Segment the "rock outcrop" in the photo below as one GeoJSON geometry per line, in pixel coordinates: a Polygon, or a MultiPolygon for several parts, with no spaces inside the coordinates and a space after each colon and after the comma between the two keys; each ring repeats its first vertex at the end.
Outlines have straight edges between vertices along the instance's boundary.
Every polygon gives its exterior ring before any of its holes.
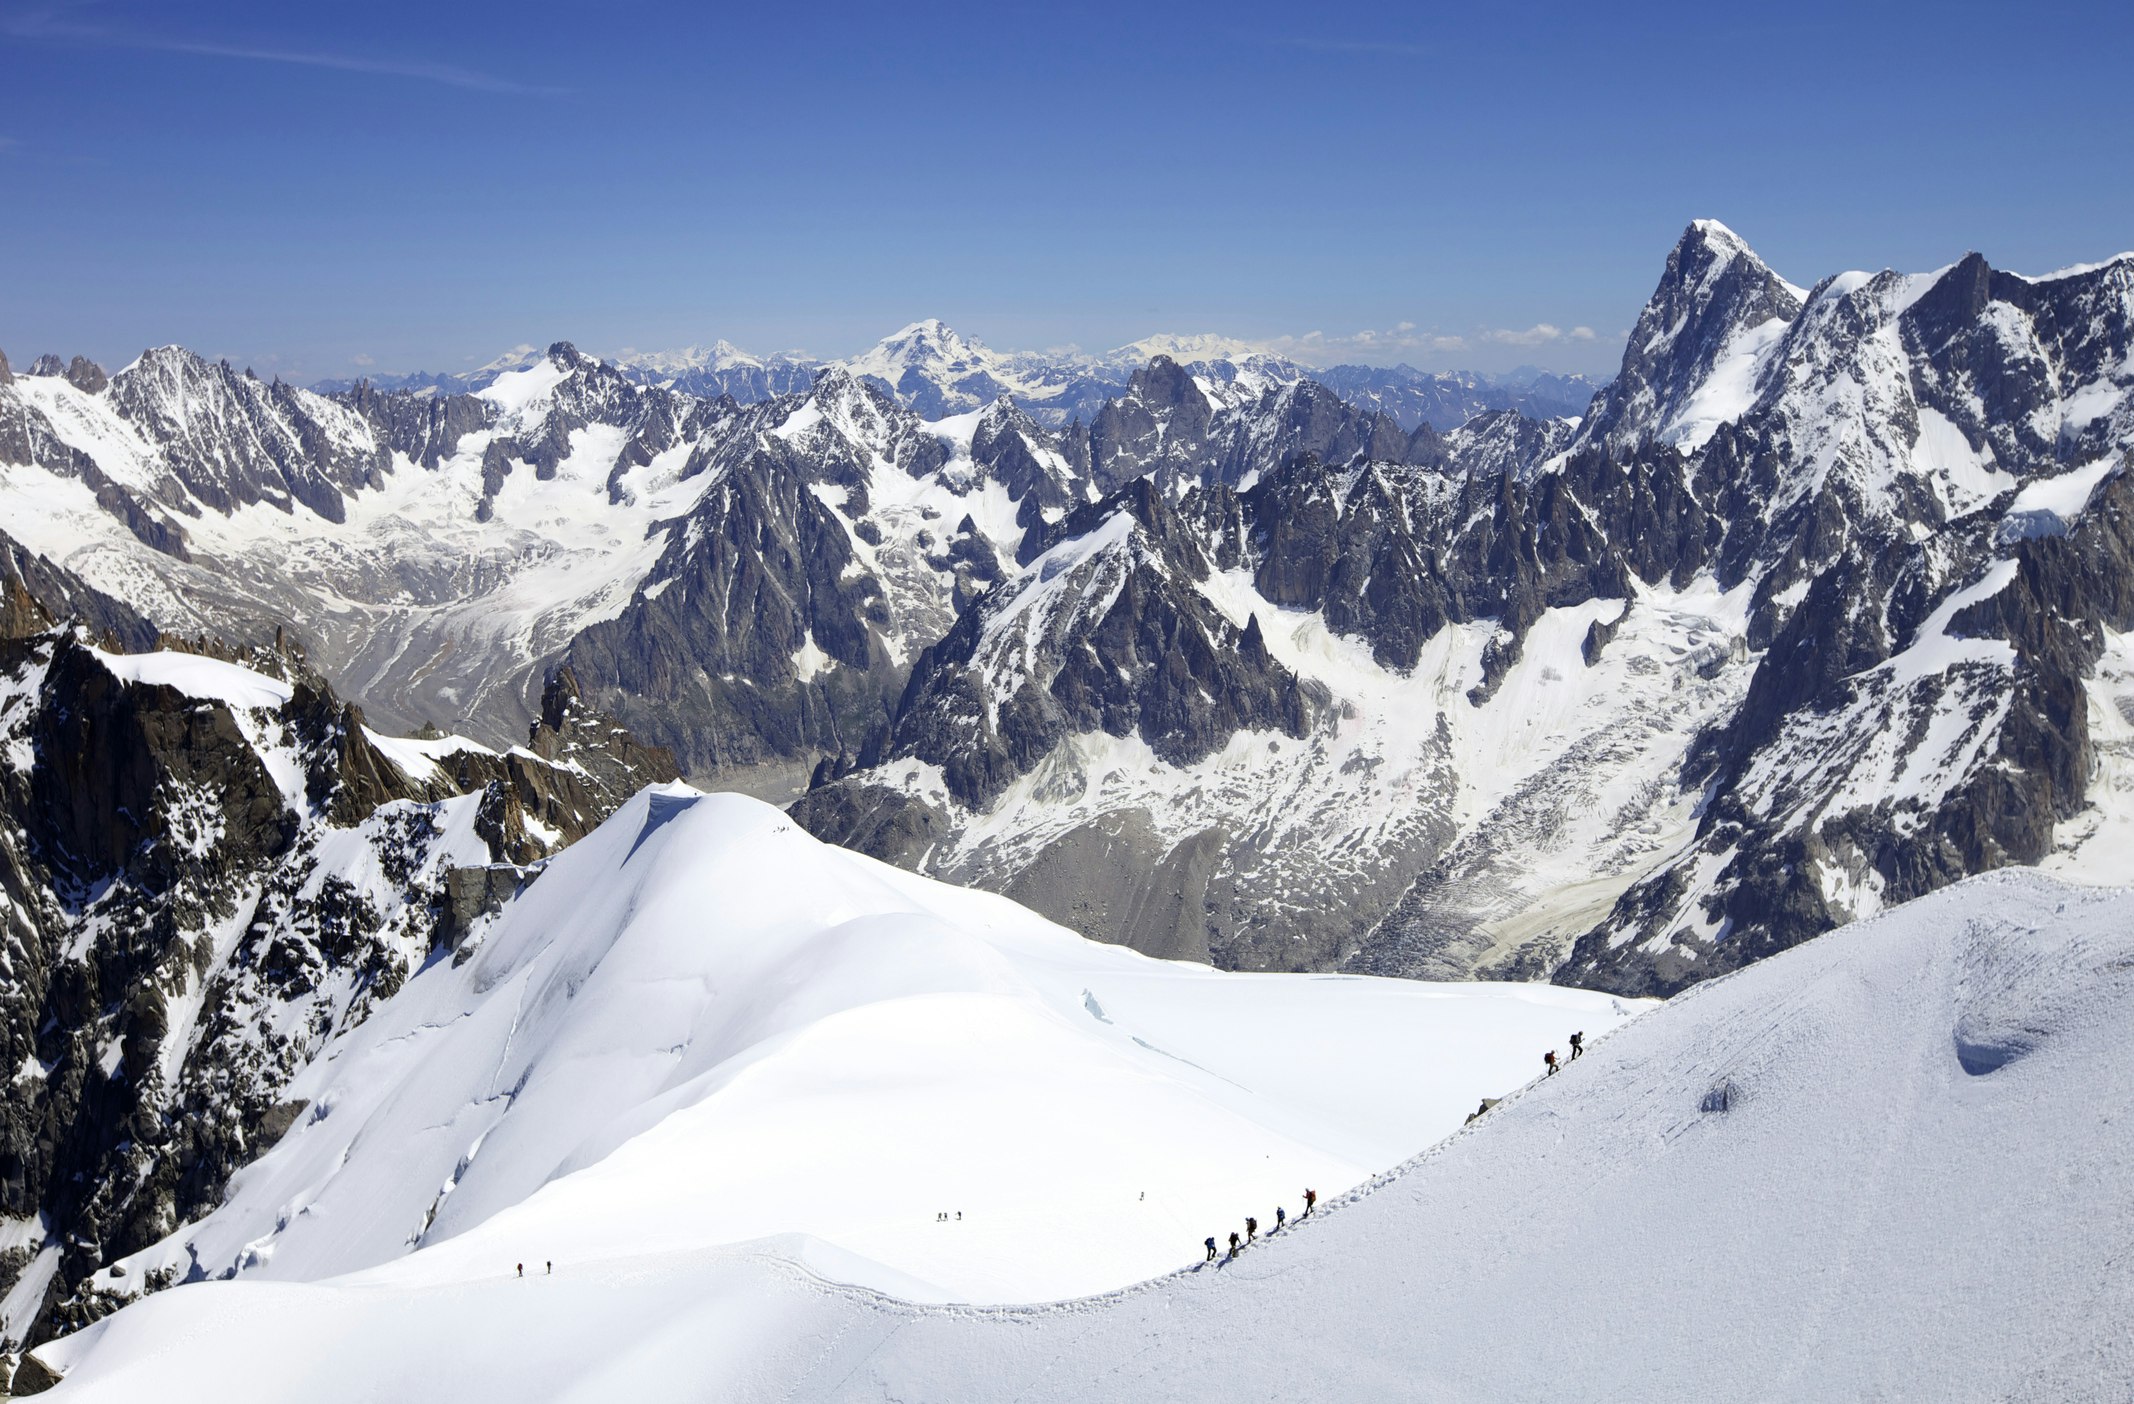
{"type": "Polygon", "coordinates": [[[0,1296],[29,1283],[0,1334],[10,1351],[91,1319],[113,1305],[96,1287],[97,1267],[215,1205],[228,1176],[261,1152],[302,1110],[278,1105],[281,1085],[338,1031],[361,1019],[439,945],[478,939],[484,904],[455,873],[509,862],[524,882],[528,866],[595,825],[643,784],[675,778],[673,760],[590,711],[560,673],[526,747],[502,755],[453,738],[382,738],[291,650],[243,654],[211,645],[134,655],[105,651],[75,631],[0,639],[0,1060],[19,1071],[0,1111],[0,1216],[44,1225],[29,1246],[0,1260],[0,1296]]]}

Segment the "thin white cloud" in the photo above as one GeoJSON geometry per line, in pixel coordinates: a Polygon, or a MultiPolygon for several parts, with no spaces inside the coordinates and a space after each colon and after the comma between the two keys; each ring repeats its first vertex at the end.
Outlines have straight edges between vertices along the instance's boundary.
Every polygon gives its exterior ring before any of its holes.
{"type": "Polygon", "coordinates": [[[1306,364],[1329,365],[1349,360],[1384,361],[1406,356],[1431,357],[1463,352],[1470,346],[1466,336],[1427,328],[1405,319],[1388,328],[1363,328],[1347,334],[1330,335],[1322,331],[1274,338],[1265,343],[1266,350],[1306,364]]]}
{"type": "Polygon", "coordinates": [[[1464,333],[1426,327],[1404,320],[1387,327],[1366,327],[1341,335],[1317,330],[1295,335],[1277,336],[1259,344],[1267,351],[1308,365],[1327,366],[1351,361],[1384,365],[1407,358],[1419,365],[1439,365],[1496,348],[1582,347],[1605,339],[1591,327],[1577,324],[1568,328],[1546,322],[1523,328],[1477,328],[1464,333]]]}
{"type": "Polygon", "coordinates": [[[375,358],[367,353],[359,353],[351,357],[352,364],[361,367],[369,367],[375,365],[375,358]]]}
{"type": "Polygon", "coordinates": [[[167,37],[124,28],[75,22],[62,17],[64,6],[0,17],[0,33],[12,38],[98,48],[117,48],[309,67],[430,82],[472,91],[522,95],[553,95],[562,89],[530,85],[460,66],[426,61],[318,50],[286,48],[269,43],[228,42],[167,37]]]}
{"type": "Polygon", "coordinates": [[[1539,323],[1527,329],[1491,329],[1483,334],[1483,339],[1497,344],[1527,347],[1546,345],[1564,339],[1563,330],[1553,324],[1539,323]]]}
{"type": "Polygon", "coordinates": [[[522,95],[554,95],[562,89],[527,84],[452,65],[415,61],[370,58],[353,55],[192,41],[136,42],[129,46],[204,56],[314,67],[347,72],[414,79],[480,92],[522,95]]]}

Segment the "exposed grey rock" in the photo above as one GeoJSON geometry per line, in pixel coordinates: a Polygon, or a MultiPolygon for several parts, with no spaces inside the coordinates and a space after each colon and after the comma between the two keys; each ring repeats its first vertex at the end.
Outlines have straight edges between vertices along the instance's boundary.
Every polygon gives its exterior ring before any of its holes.
{"type": "MultiPolygon", "coordinates": [[[[472,806],[490,859],[526,864],[594,825],[642,783],[674,776],[671,758],[642,746],[577,701],[567,677],[558,679],[523,754],[462,750],[411,776],[372,743],[358,709],[337,699],[295,652],[240,655],[210,644],[204,648],[291,684],[287,704],[252,710],[156,684],[122,681],[103,655],[70,632],[0,640],[0,743],[23,762],[0,767],[0,934],[7,943],[9,978],[0,988],[0,1058],[35,1071],[0,1107],[0,1215],[47,1217],[60,1252],[59,1274],[25,1341],[84,1324],[122,1301],[98,1271],[214,1205],[229,1175],[270,1146],[304,1110],[281,1099],[285,1081],[331,1037],[392,993],[449,929],[446,805],[472,806]]],[[[3,1290],[24,1264],[0,1263],[3,1290]]]]}
{"type": "Polygon", "coordinates": [[[1186,765],[1202,758],[1242,727],[1268,727],[1301,737],[1323,699],[1272,659],[1251,630],[1239,631],[1189,586],[1210,568],[1185,520],[1150,478],[1143,478],[1069,516],[1057,529],[1062,540],[1073,540],[1122,516],[1132,523],[1116,548],[1073,564],[1061,577],[1071,602],[1049,609],[1041,622],[1022,617],[1014,627],[1028,632],[1017,658],[1036,661],[1028,671],[1009,663],[996,623],[1017,611],[1017,586],[1030,586],[1027,577],[991,589],[916,666],[884,743],[862,761],[907,755],[942,765],[951,793],[968,806],[983,807],[1065,735],[1100,730],[1115,736],[1137,735],[1167,762],[1186,765]]]}
{"type": "Polygon", "coordinates": [[[14,1397],[27,1397],[42,1394],[56,1387],[63,1379],[61,1372],[48,1364],[34,1352],[27,1352],[18,1362],[8,1383],[9,1394],[14,1397]]]}
{"type": "Polygon", "coordinates": [[[852,545],[846,530],[781,456],[758,453],[712,488],[652,572],[658,591],[641,590],[617,618],[585,629],[572,643],[566,658],[592,699],[649,738],[674,750],[690,774],[716,776],[855,745],[888,701],[880,646],[868,626],[880,611],[881,585],[864,573],[854,574],[852,545]],[[810,645],[843,667],[803,677],[801,657],[810,645]]]}
{"type": "Polygon", "coordinates": [[[486,919],[494,916],[533,879],[532,871],[509,863],[451,868],[446,875],[438,932],[439,943],[455,952],[455,964],[462,959],[470,940],[486,919]]]}
{"type": "Polygon", "coordinates": [[[1581,654],[1587,666],[1591,667],[1598,663],[1606,648],[1613,640],[1635,605],[1626,603],[1623,612],[1611,621],[1595,620],[1590,624],[1581,648],[1581,654]]]}
{"type": "Polygon", "coordinates": [[[114,405],[153,441],[163,445],[164,459],[177,483],[198,503],[225,513],[245,504],[262,503],[293,510],[300,505],[329,522],[346,520],[344,492],[381,485],[387,457],[381,447],[339,432],[327,420],[337,408],[322,398],[279,383],[268,386],[174,346],[150,350],[109,383],[114,405]]]}
{"type": "Polygon", "coordinates": [[[74,356],[64,375],[68,382],[86,394],[100,394],[109,386],[109,378],[101,366],[83,356],[74,356]]]}
{"type": "MultiPolygon", "coordinates": [[[[1175,522],[1161,531],[1281,609],[1367,644],[1378,666],[1397,677],[1455,626],[1475,642],[1465,706],[1492,712],[1550,612],[1603,606],[1580,622],[1569,665],[1617,667],[1673,689],[1665,710],[1581,735],[1462,830],[1439,818],[1460,777],[1417,791],[1419,823],[1374,839],[1369,867],[1395,879],[1388,897],[1343,873],[1344,914],[1280,912],[1297,939],[1285,948],[1258,940],[1273,898],[1246,881],[1257,839],[1212,817],[1158,822],[1131,804],[1087,805],[1090,737],[1132,735],[1210,788],[1219,782],[1193,760],[1257,724],[1213,711],[1193,746],[1165,752],[1139,730],[1058,706],[1069,659],[1121,689],[1138,661],[1108,652],[1105,609],[1147,610],[1092,510],[1028,524],[1015,574],[977,599],[918,667],[881,739],[826,768],[796,813],[814,829],[924,854],[928,870],[1008,890],[1090,933],[1233,963],[1338,961],[1374,973],[1567,978],[1640,993],[1675,989],[1971,871],[2041,858],[2091,799],[2088,677],[2104,630],[2122,629],[2124,473],[2108,474],[2086,505],[2014,509],[2015,489],[2121,453],[2134,437],[2126,374],[2134,265],[2125,260],[2047,280],[2012,278],[1971,259],[1928,280],[1848,274],[1801,295],[1717,225],[1693,226],[1675,251],[1615,383],[1578,428],[1498,414],[1388,450],[1364,417],[1319,414],[1308,388],[1242,401],[1175,363],[1153,362],[1086,431],[1061,434],[1062,455],[1097,482],[1149,482],[1175,522]],[[1553,919],[1520,926],[1522,844],[1552,845],[1576,808],[1601,806],[1621,826],[1588,893],[1553,919]],[[1747,596],[1746,628],[1701,619],[1663,654],[1619,654],[1675,627],[1664,596],[1702,581],[1747,596]],[[2008,649],[1895,682],[1894,660],[1938,639],[1997,638],[2008,649]],[[1038,648],[1000,648],[1022,597],[1044,625],[1038,648]],[[1939,748],[1906,780],[1876,769],[1932,736],[1939,748]],[[1723,369],[1728,417],[1712,422],[1708,386],[1723,369]],[[1695,809],[1695,837],[1670,840],[1674,813],[1695,809]],[[1624,765],[1648,768],[1642,785],[1599,783],[1624,765]],[[1948,620],[1934,612],[1965,589],[1984,593],[1948,620]],[[1074,872],[1101,873],[1102,898],[1074,887],[1074,872]],[[1345,918],[1348,944],[1329,957],[1325,936],[1345,918]],[[925,842],[897,821],[923,805],[925,842]],[[1651,591],[1660,617],[1628,612],[1651,591]],[[1350,457],[1302,453],[1314,440],[1350,457]]],[[[1228,646],[1244,660],[1266,650],[1257,614],[1228,646]]],[[[1157,574],[1187,585],[1206,576],[1168,565],[1157,574]]],[[[1236,810],[1265,799],[1236,778],[1236,810]]],[[[1321,764],[1308,747],[1284,777],[1321,764]]]]}
{"type": "Polygon", "coordinates": [[[1675,417],[1697,387],[1705,383],[1740,334],[1774,321],[1790,322],[1801,312],[1801,298],[1729,230],[1711,221],[1697,221],[1686,230],[1671,253],[1659,285],[1630,334],[1620,371],[1596,398],[1581,437],[1619,451],[1637,448],[1675,417]]]}
{"type": "Polygon", "coordinates": [[[59,624],[78,623],[95,637],[108,640],[123,651],[137,651],[154,646],[159,631],[130,607],[95,590],[72,573],[27,550],[0,531],[0,639],[19,639],[46,632],[59,624]]]}

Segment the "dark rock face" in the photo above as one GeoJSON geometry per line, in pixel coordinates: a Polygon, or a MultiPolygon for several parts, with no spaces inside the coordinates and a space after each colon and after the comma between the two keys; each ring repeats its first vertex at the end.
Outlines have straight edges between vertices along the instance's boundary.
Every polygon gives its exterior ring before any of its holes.
{"type": "Polygon", "coordinates": [[[1725,227],[1702,220],[1687,229],[1670,256],[1659,286],[1630,334],[1620,373],[1597,397],[1581,438],[1620,450],[1634,448],[1684,405],[1698,386],[1706,383],[1739,334],[1774,321],[1791,322],[1801,311],[1800,297],[1725,227]]]}
{"type": "Polygon", "coordinates": [[[2021,541],[1998,575],[1991,564],[1990,522],[1975,523],[1959,565],[1928,595],[1939,552],[1923,545],[1842,559],[1818,576],[1763,658],[1741,710],[1698,752],[1712,797],[1689,853],[1625,894],[1605,923],[1579,941],[1559,978],[1614,989],[1666,994],[1808,939],[1854,915],[1847,902],[1833,899],[1829,872],[1844,872],[1843,890],[1869,888],[1886,905],[1911,899],[1971,873],[2044,859],[2053,847],[2054,826],[2082,810],[2093,769],[2085,679],[2097,661],[2105,628],[2125,633],[2134,619],[2134,478],[2123,466],[2104,478],[2071,533],[2021,541]],[[1849,804],[1835,801],[1827,772],[1879,774],[1874,750],[1884,736],[1895,738],[1908,764],[1849,804]],[[1620,940],[1688,913],[1708,935],[1681,936],[1657,953],[1620,940]],[[1903,658],[1913,649],[1961,655],[1944,669],[1908,677],[1903,658]],[[1684,872],[1701,860],[1719,865],[1703,894],[1691,891],[1684,872]],[[1976,602],[1953,613],[1928,609],[1983,590],[1976,602]],[[1946,770],[1952,752],[1976,747],[1970,765],[1946,770]]]}
{"type": "MultiPolygon", "coordinates": [[[[421,774],[407,773],[372,740],[358,709],[340,701],[293,653],[245,655],[254,698],[288,693],[278,705],[247,705],[123,675],[127,664],[65,632],[0,639],[0,917],[10,977],[0,988],[0,1057],[34,1072],[0,1108],[0,1215],[46,1217],[59,1263],[42,1307],[10,1350],[93,1319],[117,1303],[95,1286],[100,1265],[142,1247],[215,1205],[230,1174],[268,1147],[302,1110],[279,1102],[281,1085],[333,1035],[391,994],[440,940],[478,940],[482,903],[466,907],[457,868],[533,862],[598,822],[642,783],[674,777],[673,762],[583,706],[566,674],[554,680],[525,754],[443,749],[421,774]],[[450,837],[452,812],[475,814],[476,849],[450,837]]],[[[155,654],[157,676],[228,677],[186,668],[183,654],[155,654]]],[[[0,1291],[12,1286],[30,1259],[0,1261],[0,1291]]]]}
{"type": "Polygon", "coordinates": [[[1159,356],[1134,374],[1123,396],[1106,404],[1089,426],[1085,445],[1072,445],[1097,487],[1105,492],[1145,475],[1162,482],[1208,478],[1236,485],[1251,475],[1274,470],[1298,454],[1309,453],[1329,463],[1345,464],[1357,459],[1386,462],[1407,461],[1414,437],[1388,415],[1354,407],[1325,387],[1307,379],[1267,388],[1255,395],[1242,387],[1207,384],[1169,358],[1159,356]]]}
{"type": "Polygon", "coordinates": [[[16,1367],[8,1386],[10,1394],[15,1397],[28,1397],[44,1393],[56,1387],[62,1380],[61,1374],[34,1353],[26,1353],[16,1367]]]}
{"type": "Polygon", "coordinates": [[[1210,569],[1189,526],[1151,479],[1143,478],[1068,517],[1057,529],[1064,553],[1041,558],[1031,573],[991,590],[962,614],[946,639],[921,656],[884,741],[861,758],[864,765],[905,755],[941,765],[951,793],[965,805],[981,809],[1066,735],[1097,731],[1118,737],[1137,736],[1169,764],[1191,764],[1223,745],[1237,730],[1266,728],[1301,737],[1324,697],[1271,659],[1252,624],[1241,632],[1190,586],[1210,569]],[[1093,534],[1106,533],[1107,544],[1082,556],[1072,548],[1093,534]],[[1031,600],[1041,590],[1057,598],[1031,600]]]}
{"type": "Polygon", "coordinates": [[[1079,495],[1071,466],[1052,443],[1052,437],[1004,396],[985,412],[974,431],[971,453],[973,464],[986,478],[1001,484],[1016,502],[1042,509],[1066,509],[1079,495]]]}
{"type": "Polygon", "coordinates": [[[151,350],[109,383],[114,406],[163,449],[166,464],[188,495],[213,510],[226,513],[243,504],[264,503],[292,511],[298,504],[330,522],[346,520],[344,493],[380,485],[388,462],[382,449],[330,419],[333,407],[321,398],[280,383],[265,385],[223,364],[211,364],[179,347],[151,350]]]}
{"type": "Polygon", "coordinates": [[[0,531],[0,640],[21,639],[47,631],[62,623],[78,623],[97,638],[110,640],[122,651],[139,651],[154,646],[159,632],[130,607],[92,588],[68,571],[29,551],[0,531]]]}
{"type": "Polygon", "coordinates": [[[852,541],[843,526],[780,457],[764,452],[726,476],[708,493],[653,571],[654,587],[642,589],[618,618],[586,629],[570,646],[567,661],[594,701],[677,754],[691,774],[745,770],[775,759],[854,746],[884,705],[883,686],[870,675],[880,656],[867,624],[881,613],[881,587],[864,573],[854,574],[852,541]],[[810,647],[842,668],[805,667],[810,647]]]}
{"type": "Polygon", "coordinates": [[[65,377],[70,384],[87,394],[100,394],[109,385],[109,378],[102,367],[82,356],[75,356],[67,367],[65,377]]]}
{"type": "Polygon", "coordinates": [[[589,833],[643,786],[674,781],[682,776],[673,753],[665,747],[642,744],[632,732],[584,700],[575,671],[566,663],[552,673],[544,689],[541,715],[530,729],[526,749],[534,759],[507,753],[503,770],[508,790],[542,828],[556,832],[566,845],[589,833]]]}
{"type": "MultiPolygon", "coordinates": [[[[1061,435],[1062,454],[1098,484],[1144,484],[1132,551],[1104,533],[1126,499],[1027,524],[1016,573],[976,598],[917,666],[886,733],[852,759],[824,765],[796,814],[817,831],[1013,892],[1091,933],[1238,964],[1330,962],[1384,974],[1549,976],[1640,993],[1675,990],[1976,870],[2046,858],[2096,799],[2092,675],[2127,606],[2124,450],[2133,440],[2134,262],[2039,281],[2001,274],[1974,258],[1931,278],[1847,274],[1801,294],[1720,226],[1686,231],[1613,383],[1577,428],[1500,413],[1400,441],[1294,387],[1242,406],[1226,388],[1159,359],[1083,432],[1061,435]],[[1271,615],[1260,608],[1224,640],[1245,680],[1199,669],[1164,630],[1210,597],[1213,570],[1296,623],[1363,644],[1387,678],[1447,665],[1441,639],[1457,628],[1476,651],[1456,701],[1442,701],[1443,791],[1415,790],[1413,823],[1363,865],[1405,885],[1394,901],[1359,878],[1330,954],[1327,918],[1284,910],[1294,941],[1272,948],[1254,927],[1273,899],[1245,881],[1265,799],[1250,777],[1201,763],[1244,729],[1294,736],[1284,711],[1201,704],[1208,678],[1255,698],[1271,615]],[[1657,708],[1582,736],[1478,818],[1453,821],[1463,707],[1483,718],[1521,707],[1564,668],[1655,679],[1657,708]],[[1476,934],[1492,920],[1517,933],[1518,845],[1557,842],[1583,794],[1616,806],[1633,832],[1591,839],[1622,895],[1517,939],[1476,934]],[[1222,803],[1176,804],[1167,816],[1090,801],[1090,736],[1134,736],[1222,803]],[[1162,854],[1178,855],[1165,891],[1194,894],[1183,917],[1146,902],[1162,854]],[[1577,632],[1530,662],[1534,631],[1572,611],[1577,632]],[[1744,610],[1674,612],[1676,595],[1722,590],[1744,610]],[[1103,873],[1124,897],[1099,912],[1073,874],[1103,873]],[[1147,680],[1192,721],[1152,728],[1147,680]],[[1180,664],[1149,671],[1154,644],[1176,649],[1180,664]]],[[[1345,697],[1302,711],[1307,746],[1265,784],[1324,783],[1345,697]]]]}
{"type": "MultiPolygon", "coordinates": [[[[494,411],[488,403],[469,394],[426,398],[380,392],[362,381],[339,398],[376,428],[388,449],[403,453],[426,469],[436,469],[444,458],[456,450],[461,439],[490,425],[494,411]]],[[[492,496],[501,481],[501,474],[487,488],[492,496]]]]}

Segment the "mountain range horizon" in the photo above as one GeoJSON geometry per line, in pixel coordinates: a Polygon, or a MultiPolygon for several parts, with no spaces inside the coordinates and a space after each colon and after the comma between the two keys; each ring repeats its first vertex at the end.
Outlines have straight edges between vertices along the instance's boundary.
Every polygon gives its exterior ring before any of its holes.
{"type": "Polygon", "coordinates": [[[0,1402],[796,1404],[1766,1399],[2134,1401],[2134,1062],[2121,1055],[2134,998],[2134,250],[2133,7],[1786,4],[940,6],[0,3],[0,293],[0,1402]]]}

